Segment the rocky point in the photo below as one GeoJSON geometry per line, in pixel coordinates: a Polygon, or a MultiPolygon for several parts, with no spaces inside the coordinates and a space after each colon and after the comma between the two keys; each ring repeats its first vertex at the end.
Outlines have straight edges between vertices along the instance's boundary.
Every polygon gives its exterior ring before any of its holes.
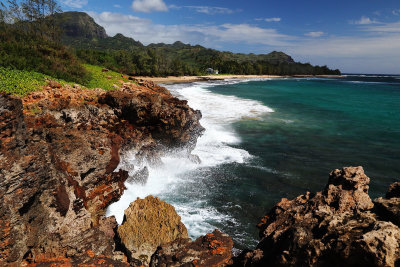
{"type": "Polygon", "coordinates": [[[156,158],[163,147],[188,145],[193,147],[203,129],[199,123],[201,113],[190,108],[186,102],[173,97],[166,89],[151,83],[123,83],[120,89],[111,91],[82,89],[77,86],[61,87],[58,83],[50,82],[47,87],[22,99],[6,94],[0,95],[0,257],[0,265],[17,266],[31,264],[49,264],[61,265],[94,264],[129,265],[126,252],[118,236],[115,217],[105,218],[105,211],[108,206],[119,199],[125,190],[124,183],[129,174],[124,170],[116,170],[122,153],[127,150],[136,151],[140,156],[156,158]]]}

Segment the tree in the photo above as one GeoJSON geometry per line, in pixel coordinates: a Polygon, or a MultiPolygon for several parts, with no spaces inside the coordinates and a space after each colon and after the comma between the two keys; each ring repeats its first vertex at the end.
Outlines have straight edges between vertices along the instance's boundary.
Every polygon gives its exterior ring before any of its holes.
{"type": "Polygon", "coordinates": [[[41,37],[48,37],[55,40],[55,35],[56,33],[55,28],[54,17],[55,13],[62,11],[59,6],[55,0],[23,0],[21,3],[21,8],[25,18],[30,24],[31,32],[40,36],[41,37]]]}
{"type": "Polygon", "coordinates": [[[3,24],[5,24],[7,11],[6,6],[2,3],[4,2],[0,1],[0,27],[3,27],[3,24]]]}

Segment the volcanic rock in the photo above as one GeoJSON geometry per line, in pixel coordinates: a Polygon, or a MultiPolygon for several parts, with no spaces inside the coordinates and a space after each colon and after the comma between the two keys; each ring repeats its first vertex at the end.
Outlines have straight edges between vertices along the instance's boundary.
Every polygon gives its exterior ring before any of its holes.
{"type": "Polygon", "coordinates": [[[0,266],[19,266],[29,264],[65,265],[92,264],[96,265],[109,264],[117,266],[139,263],[130,257],[119,240],[115,218],[105,218],[106,208],[121,197],[125,189],[124,183],[128,178],[128,172],[116,169],[119,164],[121,153],[128,150],[134,150],[143,157],[157,157],[157,144],[166,140],[171,141],[165,143],[184,145],[184,141],[191,141],[191,147],[203,129],[199,123],[200,113],[193,110],[183,102],[173,97],[166,89],[142,87],[136,84],[124,84],[120,91],[109,92],[99,89],[85,90],[68,86],[60,88],[51,84],[40,91],[35,92],[22,99],[4,94],[0,94],[0,266]],[[153,115],[148,121],[139,116],[137,120],[131,118],[143,113],[153,115]],[[172,125],[185,125],[184,129],[179,130],[172,125]],[[156,114],[152,110],[153,106],[158,107],[156,114]],[[155,136],[160,136],[163,140],[159,141],[155,136]],[[166,127],[172,128],[162,133],[166,127]]]}
{"type": "Polygon", "coordinates": [[[122,242],[131,253],[132,257],[137,258],[148,263],[152,254],[155,252],[156,248],[162,244],[170,242],[182,238],[188,238],[187,230],[180,217],[176,212],[173,206],[152,196],[149,196],[144,199],[138,199],[130,204],[129,208],[125,210],[124,220],[121,226],[118,227],[118,232],[122,242]]]}
{"type": "Polygon", "coordinates": [[[235,266],[400,266],[400,228],[393,223],[398,223],[399,202],[397,198],[375,200],[376,209],[381,212],[375,213],[374,205],[368,195],[369,179],[364,173],[362,167],[349,167],[331,172],[328,184],[324,191],[315,194],[307,193],[298,197],[293,200],[283,199],[262,219],[259,225],[261,240],[254,251],[244,251],[235,261],[235,266]]]}

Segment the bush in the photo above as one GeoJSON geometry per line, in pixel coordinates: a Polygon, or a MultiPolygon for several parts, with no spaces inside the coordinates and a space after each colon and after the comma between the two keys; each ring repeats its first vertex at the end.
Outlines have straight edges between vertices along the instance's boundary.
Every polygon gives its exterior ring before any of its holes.
{"type": "Polygon", "coordinates": [[[56,78],[72,82],[85,83],[89,78],[85,69],[75,55],[64,46],[53,41],[38,38],[23,32],[17,31],[8,26],[8,29],[0,32],[0,66],[23,70],[39,72],[56,78]]]}

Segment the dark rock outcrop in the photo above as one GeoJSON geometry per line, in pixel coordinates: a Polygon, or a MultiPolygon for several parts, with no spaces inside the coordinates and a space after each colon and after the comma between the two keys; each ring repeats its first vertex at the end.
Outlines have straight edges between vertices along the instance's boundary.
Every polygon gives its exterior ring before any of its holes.
{"type": "Polygon", "coordinates": [[[176,212],[173,206],[152,196],[149,196],[144,199],[138,199],[130,204],[130,206],[126,209],[123,223],[118,227],[118,231],[121,241],[130,252],[132,257],[140,259],[145,263],[149,263],[151,256],[159,245],[171,242],[177,239],[184,238],[188,238],[187,230],[180,217],[176,212]]]}
{"type": "Polygon", "coordinates": [[[328,184],[324,191],[315,194],[307,193],[292,200],[283,199],[264,217],[259,225],[261,240],[256,249],[252,251],[244,251],[235,261],[235,265],[240,266],[400,266],[400,231],[398,219],[400,204],[396,190],[397,186],[392,186],[388,194],[390,199],[379,199],[375,201],[375,208],[368,194],[369,184],[369,179],[364,173],[362,167],[349,167],[331,172],[328,184]]]}
{"type": "Polygon", "coordinates": [[[143,156],[150,155],[157,158],[156,150],[158,141],[154,136],[158,136],[168,144],[184,145],[186,141],[193,143],[202,130],[199,123],[200,113],[193,110],[183,102],[171,96],[167,90],[157,87],[153,89],[133,84],[121,84],[123,88],[112,92],[106,92],[102,90],[84,90],[68,87],[61,88],[51,83],[48,87],[23,99],[0,93],[0,265],[49,264],[85,264],[123,266],[128,265],[126,252],[121,244],[116,230],[117,224],[114,218],[105,218],[105,210],[108,205],[118,200],[125,189],[124,183],[129,174],[123,170],[116,170],[120,160],[120,154],[126,149],[134,149],[143,156]],[[151,115],[147,121],[144,116],[151,115]],[[185,126],[178,131],[178,126],[185,126]]]}
{"type": "Polygon", "coordinates": [[[189,266],[216,267],[227,266],[232,263],[232,255],[233,241],[228,235],[224,234],[217,230],[212,233],[209,233],[193,241],[189,239],[178,239],[172,242],[160,246],[151,258],[150,267],[164,267],[169,266],[173,267],[178,266],[189,266]]]}

